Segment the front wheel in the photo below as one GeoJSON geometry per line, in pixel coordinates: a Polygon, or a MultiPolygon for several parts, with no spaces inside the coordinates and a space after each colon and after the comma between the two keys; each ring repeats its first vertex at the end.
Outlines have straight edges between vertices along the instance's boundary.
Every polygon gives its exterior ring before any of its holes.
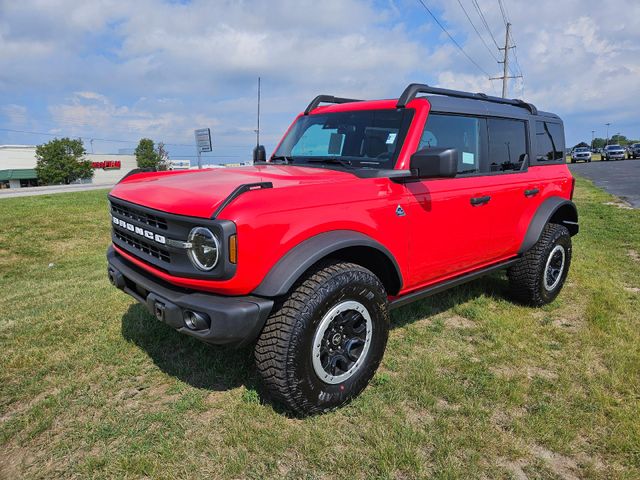
{"type": "Polygon", "coordinates": [[[572,251],[571,237],[567,228],[561,225],[549,223],[545,227],[538,242],[513,266],[508,269],[507,273],[510,283],[513,296],[522,303],[534,306],[540,306],[552,302],[560,292],[567,276],[571,261],[572,251]]]}
{"type": "Polygon", "coordinates": [[[255,357],[257,369],[265,385],[274,398],[302,415],[321,413],[343,405],[359,394],[367,385],[375,372],[383,356],[388,336],[389,320],[387,294],[379,279],[370,271],[358,265],[344,262],[324,263],[301,280],[287,297],[278,304],[268,319],[255,347],[255,357]]]}

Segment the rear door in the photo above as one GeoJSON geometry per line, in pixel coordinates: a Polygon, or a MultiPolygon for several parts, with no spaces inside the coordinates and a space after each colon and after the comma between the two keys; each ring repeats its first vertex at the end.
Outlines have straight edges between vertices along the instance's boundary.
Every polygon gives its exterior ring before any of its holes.
{"type": "Polygon", "coordinates": [[[517,253],[524,234],[532,217],[540,203],[542,188],[539,177],[529,166],[530,152],[528,122],[522,119],[504,118],[487,118],[488,150],[487,163],[483,169],[486,176],[486,183],[491,192],[491,201],[494,205],[491,221],[492,240],[490,248],[491,258],[502,259],[517,253]]]}

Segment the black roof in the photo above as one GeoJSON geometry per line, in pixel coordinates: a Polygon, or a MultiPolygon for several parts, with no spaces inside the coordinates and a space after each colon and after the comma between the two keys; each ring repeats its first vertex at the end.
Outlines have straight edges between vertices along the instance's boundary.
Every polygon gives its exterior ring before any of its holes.
{"type": "MultiPolygon", "coordinates": [[[[526,119],[532,116],[557,120],[561,122],[560,118],[552,113],[540,111],[532,104],[518,99],[509,99],[491,96],[481,93],[475,93],[434,87],[424,84],[413,83],[407,86],[397,101],[397,108],[403,108],[412,100],[420,95],[426,95],[426,97],[430,103],[433,111],[492,116],[500,116],[526,119]]],[[[337,97],[326,95],[319,95],[310,103],[303,114],[307,115],[321,103],[348,103],[360,101],[355,99],[337,97]]]]}
{"type": "Polygon", "coordinates": [[[479,100],[451,97],[439,95],[428,95],[424,97],[430,102],[433,112],[442,112],[461,113],[491,116],[500,116],[524,119],[533,116],[537,116],[560,120],[558,116],[552,113],[537,110],[537,114],[533,115],[526,109],[512,105],[495,103],[483,100],[479,100]]]}

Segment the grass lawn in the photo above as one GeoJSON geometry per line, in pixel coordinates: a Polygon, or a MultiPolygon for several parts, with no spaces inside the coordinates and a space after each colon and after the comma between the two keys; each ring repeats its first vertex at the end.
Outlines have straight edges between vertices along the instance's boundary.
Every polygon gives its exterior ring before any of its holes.
{"type": "Polygon", "coordinates": [[[0,200],[0,478],[94,477],[99,478],[346,478],[514,478],[519,479],[640,478],[640,210],[630,210],[583,179],[578,181],[576,200],[581,217],[581,234],[574,238],[574,261],[565,289],[554,303],[539,310],[511,304],[504,275],[498,274],[395,311],[386,356],[371,385],[351,405],[323,416],[301,419],[261,400],[250,349],[234,350],[206,346],[159,323],[129,297],[107,284],[105,253],[110,237],[105,191],[98,191],[0,200]]]}

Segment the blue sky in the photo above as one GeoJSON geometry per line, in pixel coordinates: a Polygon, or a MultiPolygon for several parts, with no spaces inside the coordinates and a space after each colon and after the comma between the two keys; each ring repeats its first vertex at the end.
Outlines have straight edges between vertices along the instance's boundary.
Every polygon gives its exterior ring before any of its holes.
{"type": "MultiPolygon", "coordinates": [[[[143,135],[166,143],[173,159],[195,157],[193,129],[211,127],[214,146],[212,162],[248,160],[255,141],[256,79],[262,76],[262,138],[269,152],[292,119],[318,93],[365,98],[396,98],[407,83],[418,81],[440,86],[499,94],[500,82],[490,82],[484,72],[498,76],[501,68],[492,56],[499,54],[471,0],[424,0],[479,68],[458,51],[417,0],[229,1],[164,2],[156,0],[120,1],[32,0],[0,1],[0,144],[39,144],[57,135],[80,137],[98,153],[116,152],[119,148],[133,148],[143,135]]],[[[522,71],[525,80],[510,81],[509,94],[561,115],[565,120],[568,144],[590,139],[592,130],[604,138],[608,121],[612,124],[609,131],[640,139],[638,112],[640,93],[640,2],[616,0],[603,3],[590,0],[503,0],[517,46],[518,63],[513,72],[522,71]]],[[[476,0],[497,43],[504,42],[505,25],[497,0],[476,0]]]]}

